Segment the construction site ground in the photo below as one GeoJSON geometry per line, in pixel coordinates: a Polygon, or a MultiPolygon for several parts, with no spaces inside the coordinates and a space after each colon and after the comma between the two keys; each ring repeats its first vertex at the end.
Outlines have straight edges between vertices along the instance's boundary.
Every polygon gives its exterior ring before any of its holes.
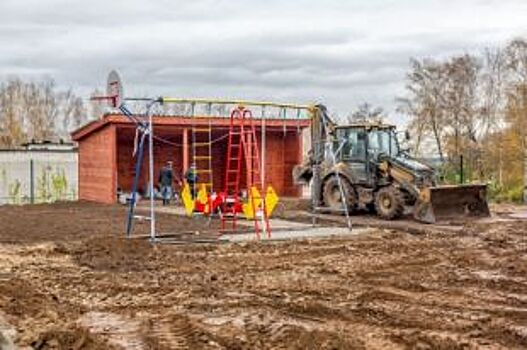
{"type": "MultiPolygon", "coordinates": [[[[125,207],[83,203],[60,203],[50,205],[0,206],[0,348],[75,349],[351,349],[373,348],[398,349],[526,348],[527,341],[527,222],[520,207],[495,206],[493,219],[425,226],[408,220],[385,224],[371,217],[354,217],[354,224],[372,227],[352,235],[277,241],[252,241],[233,243],[202,243],[212,239],[219,224],[214,220],[209,227],[205,218],[189,218],[164,212],[158,214],[160,232],[177,232],[181,241],[188,240],[188,244],[150,244],[147,239],[125,239],[123,234],[125,207]]],[[[279,216],[302,222],[310,220],[303,208],[285,207],[279,216]]],[[[326,228],[343,226],[341,217],[320,216],[326,228]]],[[[147,221],[136,225],[136,234],[148,234],[147,221]]]]}

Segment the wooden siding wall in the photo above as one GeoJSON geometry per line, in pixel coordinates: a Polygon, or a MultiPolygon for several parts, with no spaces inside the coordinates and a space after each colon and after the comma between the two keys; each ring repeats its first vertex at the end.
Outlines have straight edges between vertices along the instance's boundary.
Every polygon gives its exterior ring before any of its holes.
{"type": "Polygon", "coordinates": [[[114,203],[116,199],[116,164],[117,160],[116,155],[116,129],[114,125],[109,125],[79,142],[79,199],[107,203],[114,203]]]}
{"type": "MultiPolygon", "coordinates": [[[[280,131],[267,132],[266,141],[266,181],[273,186],[280,196],[301,196],[301,188],[292,184],[292,170],[294,166],[302,162],[302,136],[295,130],[286,132],[280,131]]],[[[160,168],[170,159],[173,163],[174,171],[181,177],[183,170],[183,159],[182,138],[182,128],[171,130],[158,131],[157,135],[163,138],[168,139],[177,146],[156,141],[154,146],[155,172],[156,186],[160,168]]],[[[133,181],[135,160],[132,156],[135,133],[127,128],[119,128],[117,132],[117,160],[118,186],[125,191],[131,191],[133,181]]],[[[213,159],[214,191],[223,191],[227,144],[227,140],[223,139],[213,145],[213,159]]],[[[146,188],[148,181],[147,149],[145,146],[145,152],[139,185],[140,192],[146,188]]],[[[226,131],[214,131],[213,138],[221,137],[226,131]]]]}

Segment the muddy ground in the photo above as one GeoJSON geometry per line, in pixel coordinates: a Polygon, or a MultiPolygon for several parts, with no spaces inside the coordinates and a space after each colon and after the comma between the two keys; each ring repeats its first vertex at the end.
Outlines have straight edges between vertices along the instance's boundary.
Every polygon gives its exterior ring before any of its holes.
{"type": "MultiPolygon", "coordinates": [[[[123,240],[122,235],[124,211],[122,207],[78,203],[0,208],[0,348],[9,348],[11,341],[20,347],[47,349],[346,349],[379,348],[455,349],[470,348],[526,348],[527,341],[527,223],[518,221],[467,225],[461,232],[419,235],[385,230],[345,239],[309,240],[291,242],[202,245],[151,245],[145,240],[123,240]]],[[[184,231],[207,228],[203,221],[161,215],[162,229],[184,231]]]]}

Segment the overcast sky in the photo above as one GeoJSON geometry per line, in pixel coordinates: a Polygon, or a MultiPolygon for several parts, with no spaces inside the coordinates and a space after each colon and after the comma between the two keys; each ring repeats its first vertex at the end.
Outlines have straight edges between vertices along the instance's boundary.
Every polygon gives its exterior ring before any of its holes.
{"type": "Polygon", "coordinates": [[[323,0],[266,1],[250,0],[82,0],[0,0],[0,78],[16,75],[31,79],[53,77],[60,86],[69,87],[86,97],[96,87],[103,88],[108,71],[117,68],[123,77],[127,95],[249,98],[304,103],[323,101],[331,109],[343,114],[366,100],[391,112],[395,106],[394,98],[404,93],[404,81],[410,57],[438,57],[480,50],[486,46],[501,44],[514,37],[527,36],[527,0],[521,0],[323,0]]]}

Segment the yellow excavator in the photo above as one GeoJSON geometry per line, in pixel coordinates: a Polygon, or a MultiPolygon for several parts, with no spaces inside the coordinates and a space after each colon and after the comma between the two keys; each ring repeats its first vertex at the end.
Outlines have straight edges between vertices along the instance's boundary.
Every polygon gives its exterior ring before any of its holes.
{"type": "Polygon", "coordinates": [[[296,166],[293,171],[293,179],[296,184],[305,184],[312,181],[313,207],[330,211],[341,212],[344,206],[349,213],[360,210],[375,211],[380,218],[392,220],[402,216],[406,208],[410,208],[418,221],[431,223],[464,217],[484,217],[490,215],[486,196],[487,186],[482,184],[447,185],[439,186],[436,180],[436,172],[434,168],[415,159],[400,148],[395,126],[379,122],[361,122],[345,125],[338,125],[332,121],[324,105],[317,105],[312,108],[311,138],[312,148],[304,164],[296,166]]]}

